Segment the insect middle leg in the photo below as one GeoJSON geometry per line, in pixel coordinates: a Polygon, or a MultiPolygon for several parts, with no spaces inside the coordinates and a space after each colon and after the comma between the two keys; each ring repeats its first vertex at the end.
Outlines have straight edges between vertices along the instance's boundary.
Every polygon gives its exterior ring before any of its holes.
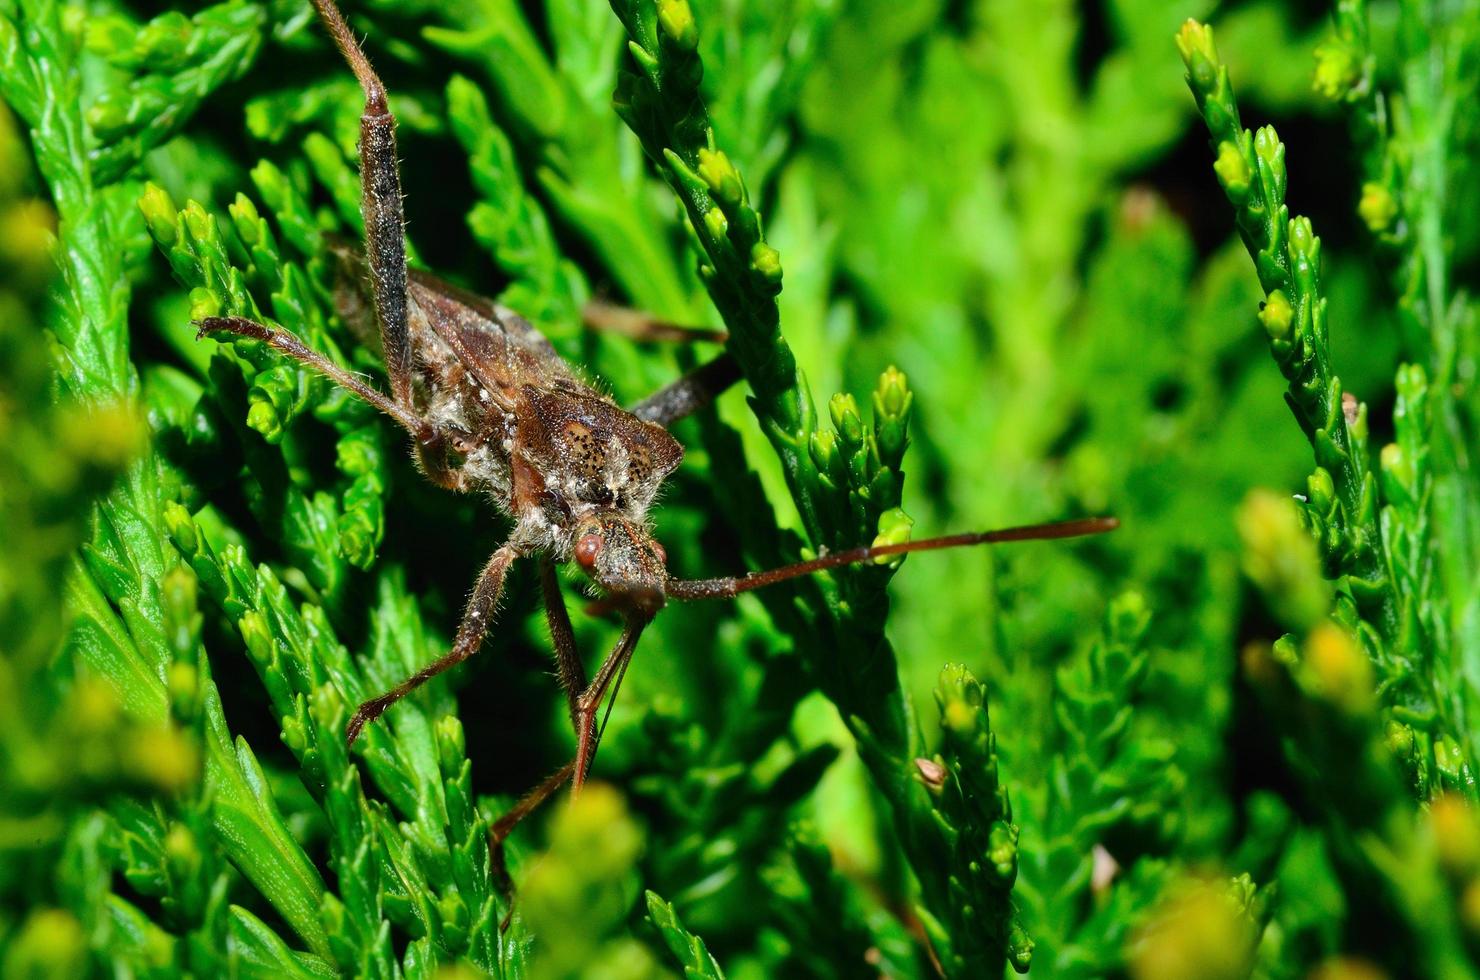
{"type": "Polygon", "coordinates": [[[464,478],[460,471],[448,464],[445,451],[449,448],[464,455],[476,448],[478,441],[467,432],[445,424],[434,424],[421,416],[409,406],[393,400],[305,344],[291,332],[268,326],[246,318],[232,317],[208,317],[198,321],[199,336],[228,333],[265,342],[281,353],[318,372],[390,417],[404,428],[415,440],[417,456],[429,478],[439,485],[452,490],[464,490],[464,478]]]}
{"type": "Polygon", "coordinates": [[[557,667],[557,677],[564,693],[573,727],[578,724],[579,699],[587,684],[585,670],[576,647],[573,629],[559,583],[554,562],[546,556],[539,559],[539,579],[557,667]]]}
{"type": "MultiPolygon", "coordinates": [[[[539,561],[539,577],[552,644],[555,653],[558,679],[565,696],[572,726],[580,738],[580,697],[587,687],[586,674],[577,650],[573,630],[559,582],[554,562],[543,556],[539,561]]],[[[489,844],[495,877],[506,894],[512,891],[512,882],[508,874],[502,844],[518,824],[561,787],[571,777],[576,765],[574,760],[545,779],[491,825],[489,831],[489,844]]]]}
{"type": "Polygon", "coordinates": [[[574,760],[554,773],[526,795],[490,827],[490,846],[497,876],[507,885],[508,879],[503,860],[502,845],[517,824],[557,791],[568,779],[573,780],[575,793],[584,785],[600,738],[594,720],[614,680],[619,684],[646,623],[642,620],[629,622],[616,646],[603,663],[589,686],[584,684],[584,671],[576,654],[568,617],[550,564],[548,581],[542,568],[542,583],[549,582],[545,595],[561,680],[577,739],[577,754],[574,760]]]}
{"type": "Polygon", "coordinates": [[[477,651],[485,636],[502,592],[508,568],[519,555],[512,546],[506,545],[494,552],[480,576],[467,605],[452,648],[449,653],[420,670],[384,694],[366,701],[357,708],[346,729],[347,743],[353,743],[366,725],[378,717],[390,706],[432,678],[469,658],[477,651]]]}

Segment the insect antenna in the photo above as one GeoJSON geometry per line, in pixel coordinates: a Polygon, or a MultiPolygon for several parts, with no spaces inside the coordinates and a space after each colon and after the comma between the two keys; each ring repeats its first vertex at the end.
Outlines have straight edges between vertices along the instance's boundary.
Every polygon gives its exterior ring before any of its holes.
{"type": "Polygon", "coordinates": [[[917,552],[986,544],[1079,537],[1105,533],[1119,527],[1119,520],[1113,517],[1092,517],[1053,523],[1037,524],[980,532],[956,534],[902,543],[864,546],[824,555],[810,560],[737,577],[687,580],[668,579],[665,590],[668,599],[691,600],[727,598],[794,578],[878,558],[917,552]]]}

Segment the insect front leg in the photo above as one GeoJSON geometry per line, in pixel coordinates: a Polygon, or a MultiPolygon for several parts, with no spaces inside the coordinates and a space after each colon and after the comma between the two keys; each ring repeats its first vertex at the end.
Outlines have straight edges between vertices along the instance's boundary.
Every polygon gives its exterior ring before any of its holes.
{"type": "Polygon", "coordinates": [[[551,639],[557,663],[557,677],[565,695],[572,724],[578,725],[580,696],[587,686],[586,673],[577,651],[573,630],[554,564],[548,557],[542,557],[539,562],[539,577],[551,639]]]}
{"type": "Polygon", "coordinates": [[[321,19],[359,82],[365,97],[360,134],[361,203],[374,304],[393,397],[399,405],[411,407],[413,354],[409,342],[407,283],[403,212],[395,133],[395,119],[388,107],[385,87],[370,65],[333,0],[313,0],[321,19]]]}
{"type": "MultiPolygon", "coordinates": [[[[513,807],[498,818],[489,828],[489,842],[492,873],[502,893],[507,897],[513,894],[513,882],[508,872],[503,845],[517,825],[564,785],[571,777],[576,765],[574,759],[552,774],[518,801],[513,807]]],[[[501,930],[507,929],[510,920],[507,916],[501,924],[501,930]]]]}
{"type": "Polygon", "coordinates": [[[352,744],[366,725],[377,718],[390,706],[430,679],[471,657],[482,643],[502,592],[508,568],[519,555],[513,547],[506,545],[494,552],[479,578],[467,605],[451,651],[405,680],[386,693],[361,703],[346,728],[346,741],[352,744]]]}

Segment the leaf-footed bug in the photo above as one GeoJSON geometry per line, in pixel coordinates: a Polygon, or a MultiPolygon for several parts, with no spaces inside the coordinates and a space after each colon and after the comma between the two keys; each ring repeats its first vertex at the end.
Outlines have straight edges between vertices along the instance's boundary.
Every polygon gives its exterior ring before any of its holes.
{"type": "Polygon", "coordinates": [[[227,333],[262,341],[348,390],[399,423],[412,436],[415,458],[429,480],[451,491],[488,493],[515,524],[510,537],[490,558],[477,580],[449,652],[385,693],[358,706],[346,729],[349,742],[396,701],[476,652],[488,630],[510,566],[519,558],[535,558],[561,684],[577,739],[576,758],[532,791],[491,829],[495,846],[533,808],[570,778],[577,793],[586,778],[601,735],[595,720],[609,692],[614,699],[641,633],[667,601],[724,598],[815,572],[892,555],[977,544],[1080,536],[1105,532],[1118,525],[1114,518],[1094,518],[844,550],[784,567],[737,577],[686,580],[669,577],[664,550],[652,537],[647,514],[662,483],[680,463],[684,451],[665,426],[705,406],[741,377],[737,364],[724,354],[627,410],[583,381],[534,327],[514,312],[407,268],[393,115],[384,88],[332,0],[314,0],[319,14],[364,91],[360,144],[365,253],[371,296],[392,392],[385,395],[280,329],[238,317],[208,317],[198,322],[200,336],[227,333]],[[554,566],[572,559],[594,583],[625,626],[615,647],[589,680],[578,653],[554,566]]]}

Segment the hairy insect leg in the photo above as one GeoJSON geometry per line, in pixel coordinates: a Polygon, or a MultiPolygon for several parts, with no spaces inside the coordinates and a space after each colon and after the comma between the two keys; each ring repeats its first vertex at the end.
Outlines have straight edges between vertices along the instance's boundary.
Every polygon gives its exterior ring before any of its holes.
{"type": "Polygon", "coordinates": [[[726,352],[707,362],[639,402],[630,409],[632,415],[665,427],[703,408],[711,403],[743,376],[738,362],[726,352]]]}
{"type": "Polygon", "coordinates": [[[313,0],[320,17],[359,82],[365,97],[360,133],[361,207],[365,228],[365,241],[374,303],[393,397],[397,403],[409,407],[412,403],[412,354],[409,340],[407,282],[403,211],[395,134],[395,119],[388,107],[385,87],[370,65],[333,0],[313,0]]]}
{"type": "MultiPolygon", "coordinates": [[[[539,575],[546,613],[557,664],[557,675],[566,698],[569,715],[578,738],[582,737],[581,716],[582,704],[581,697],[587,686],[585,669],[579,658],[573,631],[554,563],[546,557],[539,559],[539,575]]],[[[514,887],[507,871],[503,843],[518,824],[558,790],[575,773],[577,761],[573,760],[528,793],[510,810],[497,819],[489,831],[489,844],[494,876],[504,894],[511,895],[514,887]]]]}
{"type": "Polygon", "coordinates": [[[480,576],[467,605],[452,648],[449,653],[411,676],[386,693],[361,703],[346,728],[346,741],[352,744],[366,725],[377,718],[390,706],[430,679],[471,657],[481,645],[501,594],[508,568],[519,554],[511,547],[506,545],[494,552],[480,576]]]}
{"type": "Polygon", "coordinates": [[[265,342],[279,352],[316,371],[390,417],[408,431],[416,441],[418,455],[430,478],[442,486],[456,490],[463,489],[461,476],[446,465],[439,451],[448,447],[460,452],[466,452],[473,448],[471,437],[466,433],[450,427],[431,423],[407,407],[393,400],[305,344],[293,333],[240,317],[208,317],[198,321],[198,337],[221,333],[229,333],[265,342]]]}
{"type": "MultiPolygon", "coordinates": [[[[498,818],[489,829],[489,843],[493,877],[504,896],[512,896],[513,884],[508,872],[503,845],[517,825],[556,792],[573,774],[577,762],[573,760],[547,778],[518,801],[515,806],[498,818]]],[[[501,928],[507,928],[507,919],[502,923],[501,928]]]]}
{"type": "MultiPolygon", "coordinates": [[[[568,702],[577,731],[578,750],[575,760],[555,772],[527,794],[512,808],[496,820],[489,830],[489,842],[493,876],[506,896],[513,894],[502,845],[518,824],[558,790],[568,780],[573,780],[573,795],[578,793],[586,778],[599,740],[595,719],[607,692],[615,683],[618,688],[647,620],[635,620],[629,622],[617,644],[598,670],[591,684],[575,696],[573,687],[567,687],[568,702]]],[[[554,597],[559,604],[559,613],[550,613],[552,636],[556,636],[557,656],[562,656],[559,622],[563,622],[566,634],[572,637],[567,649],[574,662],[574,670],[584,674],[575,655],[573,639],[560,594],[556,590],[554,597]]],[[[551,594],[546,592],[547,612],[551,610],[551,594]]],[[[545,568],[542,562],[541,579],[545,583],[545,568]]],[[[550,581],[554,585],[553,569],[550,565],[550,581]]],[[[507,917],[500,928],[507,928],[507,917]]]]}
{"type": "Polygon", "coordinates": [[[305,344],[291,332],[268,326],[243,317],[207,317],[197,321],[198,338],[221,333],[228,333],[265,342],[279,352],[322,374],[398,422],[419,441],[431,442],[437,438],[437,432],[434,426],[405,407],[389,399],[382,393],[305,344]]]}
{"type": "MultiPolygon", "coordinates": [[[[513,884],[508,872],[503,845],[517,825],[557,791],[568,780],[573,780],[573,796],[578,794],[586,779],[599,741],[595,720],[605,695],[615,682],[618,688],[647,620],[630,621],[615,647],[598,670],[591,684],[577,695],[575,685],[566,685],[566,677],[584,678],[584,671],[575,655],[573,636],[551,563],[542,562],[541,581],[546,590],[546,601],[562,677],[562,686],[566,688],[569,708],[576,728],[578,748],[576,758],[554,773],[520,799],[516,805],[497,819],[488,831],[492,873],[504,896],[512,896],[513,884]],[[558,615],[551,611],[551,593],[545,584],[547,567],[555,601],[559,607],[558,615]],[[564,634],[571,640],[562,653],[561,627],[556,623],[563,623],[564,634]],[[564,657],[569,654],[575,674],[567,675],[564,657]]],[[[510,920],[507,916],[501,924],[501,930],[507,928],[510,920]]]]}
{"type": "Polygon", "coordinates": [[[587,688],[586,672],[577,652],[573,630],[559,582],[554,562],[547,557],[539,559],[539,577],[552,644],[556,659],[558,680],[565,695],[572,724],[577,725],[581,693],[587,688]]]}

